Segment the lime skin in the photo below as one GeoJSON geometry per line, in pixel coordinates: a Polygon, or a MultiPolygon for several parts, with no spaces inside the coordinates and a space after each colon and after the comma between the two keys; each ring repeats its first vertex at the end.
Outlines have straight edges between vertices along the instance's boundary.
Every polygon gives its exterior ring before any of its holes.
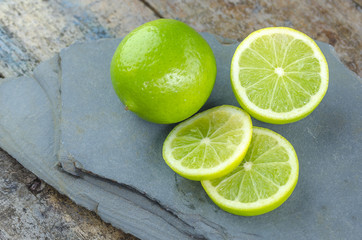
{"type": "Polygon", "coordinates": [[[210,47],[200,34],[186,24],[176,20],[166,19],[160,19],[146,23],[135,29],[123,39],[116,50],[112,59],[110,70],[112,83],[116,93],[126,109],[130,110],[145,120],[156,123],[167,124],[179,122],[189,117],[198,111],[204,104],[210,95],[215,82],[216,74],[216,63],[214,55],[210,47]]]}

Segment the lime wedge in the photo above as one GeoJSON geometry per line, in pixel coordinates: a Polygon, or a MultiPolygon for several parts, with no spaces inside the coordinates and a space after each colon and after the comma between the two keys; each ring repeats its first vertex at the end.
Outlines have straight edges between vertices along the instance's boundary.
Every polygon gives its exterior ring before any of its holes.
{"type": "Polygon", "coordinates": [[[242,107],[252,116],[259,120],[270,123],[279,124],[294,122],[303,118],[310,114],[319,104],[327,91],[329,78],[328,73],[328,66],[325,57],[315,42],[305,34],[290,28],[280,27],[273,27],[259,30],[251,34],[239,45],[234,54],[231,65],[231,82],[235,96],[242,107]]]}
{"type": "Polygon", "coordinates": [[[240,108],[226,105],[210,109],[198,114],[176,126],[167,137],[163,146],[163,157],[170,168],[183,177],[193,180],[200,180],[211,179],[223,176],[232,171],[242,160],[246,153],[250,143],[252,135],[252,124],[250,116],[240,108]]]}
{"type": "Polygon", "coordinates": [[[258,127],[254,127],[252,141],[243,162],[227,175],[217,179],[201,181],[202,185],[209,196],[219,207],[228,212],[239,215],[249,216],[262,214],[270,211],[278,207],[291,195],[297,183],[299,168],[297,156],[293,147],[287,140],[280,135],[270,130],[258,127]]]}

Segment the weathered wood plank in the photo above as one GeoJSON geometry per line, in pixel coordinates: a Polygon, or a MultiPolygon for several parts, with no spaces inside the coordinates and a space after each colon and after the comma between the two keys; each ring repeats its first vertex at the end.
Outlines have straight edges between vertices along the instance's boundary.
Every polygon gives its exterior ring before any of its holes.
{"type": "MultiPolygon", "coordinates": [[[[79,6],[87,12],[92,14],[97,20],[100,24],[106,28],[111,36],[116,37],[122,37],[143,23],[153,20],[158,18],[153,11],[148,8],[140,1],[114,1],[110,0],[106,1],[100,0],[95,1],[93,0],[83,0],[79,2],[79,6]]],[[[83,13],[83,10],[79,11],[83,13]]]]}
{"type": "Polygon", "coordinates": [[[18,75],[22,75],[26,73],[30,69],[34,68],[38,62],[37,58],[36,58],[29,53],[27,51],[19,40],[13,38],[13,35],[6,26],[0,26],[0,50],[1,48],[0,55],[0,77],[3,78],[7,76],[18,75]]]}
{"type": "Polygon", "coordinates": [[[336,51],[344,63],[353,71],[362,76],[362,61],[361,57],[362,47],[362,13],[361,8],[358,4],[351,0],[346,1],[344,0],[330,1],[326,0],[316,1],[292,1],[284,0],[270,1],[266,0],[256,1],[250,0],[244,1],[222,0],[216,1],[200,0],[202,1],[179,0],[149,0],[148,3],[154,7],[163,16],[167,18],[177,18],[191,25],[199,31],[205,31],[220,35],[229,38],[241,40],[253,31],[261,28],[273,26],[285,26],[294,28],[303,32],[315,39],[329,43],[335,47],[336,51]]]}

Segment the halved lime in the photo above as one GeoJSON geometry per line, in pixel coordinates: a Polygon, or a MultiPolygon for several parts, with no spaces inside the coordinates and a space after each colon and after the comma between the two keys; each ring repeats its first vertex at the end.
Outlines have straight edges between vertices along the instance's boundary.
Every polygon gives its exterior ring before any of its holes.
{"type": "Polygon", "coordinates": [[[231,65],[231,82],[235,96],[242,107],[252,116],[259,120],[270,123],[280,124],[293,122],[302,119],[312,112],[319,104],[327,91],[329,78],[328,73],[328,66],[325,57],[315,42],[305,34],[290,28],[280,27],[273,27],[259,30],[251,34],[239,45],[234,54],[231,65]]]}
{"type": "Polygon", "coordinates": [[[246,153],[250,143],[252,135],[252,124],[250,116],[242,109],[232,106],[225,105],[210,109],[198,114],[176,126],[167,137],[163,146],[163,157],[170,168],[183,177],[193,180],[201,180],[217,178],[231,172],[242,160],[246,153]]]}
{"type": "Polygon", "coordinates": [[[254,127],[252,141],[243,162],[230,173],[218,179],[202,181],[202,185],[209,196],[214,202],[218,206],[228,212],[239,215],[249,216],[262,214],[270,211],[280,206],[292,193],[297,183],[299,170],[299,166],[297,156],[293,147],[287,140],[280,135],[268,129],[258,127],[254,127]]]}

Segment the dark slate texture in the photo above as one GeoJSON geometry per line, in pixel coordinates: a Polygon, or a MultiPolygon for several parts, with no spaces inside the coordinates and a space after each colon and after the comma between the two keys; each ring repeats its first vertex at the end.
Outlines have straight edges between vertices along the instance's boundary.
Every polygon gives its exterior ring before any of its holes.
{"type": "MultiPolygon", "coordinates": [[[[279,208],[262,216],[250,217],[235,216],[221,210],[212,203],[204,192],[199,182],[190,181],[178,176],[169,169],[162,159],[162,143],[173,126],[153,124],[138,118],[131,112],[125,110],[113,91],[109,74],[110,61],[120,39],[110,39],[88,43],[76,44],[62,51],[60,55],[40,65],[34,72],[34,78],[4,79],[0,85],[0,146],[37,175],[79,204],[95,211],[106,221],[141,238],[150,239],[182,239],[195,238],[204,239],[290,239],[290,235],[297,239],[340,239],[347,236],[351,239],[359,239],[362,234],[362,186],[362,80],[342,65],[329,45],[318,42],[328,61],[330,72],[330,84],[326,95],[319,107],[308,117],[295,123],[284,125],[265,124],[253,119],[254,125],[270,128],[286,137],[293,145],[298,155],[300,166],[299,182],[292,196],[279,208]]],[[[202,109],[224,104],[238,105],[230,86],[229,68],[232,56],[238,45],[204,34],[215,53],[218,69],[217,79],[211,97],[202,109]]]]}

